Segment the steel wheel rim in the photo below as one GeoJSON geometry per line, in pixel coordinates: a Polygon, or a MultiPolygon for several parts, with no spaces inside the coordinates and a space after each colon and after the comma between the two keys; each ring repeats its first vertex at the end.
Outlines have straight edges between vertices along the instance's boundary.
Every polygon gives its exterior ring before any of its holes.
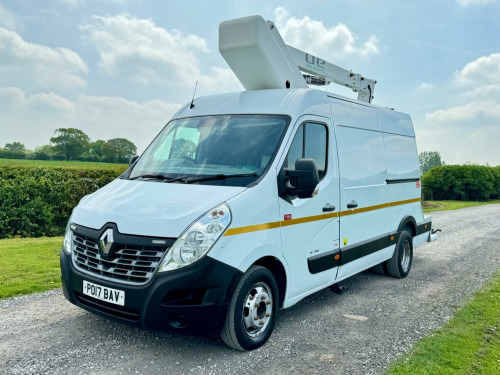
{"type": "Polygon", "coordinates": [[[401,266],[402,270],[406,273],[408,270],[410,265],[411,255],[411,246],[409,241],[405,240],[403,244],[403,252],[401,262],[401,266]]]}
{"type": "Polygon", "coordinates": [[[253,338],[257,337],[265,331],[270,322],[272,317],[273,301],[271,289],[265,282],[258,282],[251,287],[245,299],[243,307],[243,326],[247,335],[253,338]]]}

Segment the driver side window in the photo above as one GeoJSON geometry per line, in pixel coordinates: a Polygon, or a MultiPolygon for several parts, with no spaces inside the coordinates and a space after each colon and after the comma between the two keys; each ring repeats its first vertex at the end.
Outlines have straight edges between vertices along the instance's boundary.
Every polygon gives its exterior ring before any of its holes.
{"type": "Polygon", "coordinates": [[[320,180],[326,174],[327,164],[327,129],[325,125],[314,123],[305,123],[300,126],[295,136],[291,145],[284,164],[283,166],[289,170],[295,170],[295,163],[297,159],[304,158],[310,158],[315,160],[317,166],[320,180]]]}

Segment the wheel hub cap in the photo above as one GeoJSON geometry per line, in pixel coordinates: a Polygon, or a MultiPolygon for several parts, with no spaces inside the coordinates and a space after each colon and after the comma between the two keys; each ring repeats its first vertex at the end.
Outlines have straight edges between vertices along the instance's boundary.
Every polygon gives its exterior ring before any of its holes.
{"type": "Polygon", "coordinates": [[[243,308],[243,323],[246,333],[251,337],[255,337],[262,333],[269,324],[272,314],[273,302],[271,290],[267,284],[263,282],[259,282],[252,287],[247,295],[243,308]]]}

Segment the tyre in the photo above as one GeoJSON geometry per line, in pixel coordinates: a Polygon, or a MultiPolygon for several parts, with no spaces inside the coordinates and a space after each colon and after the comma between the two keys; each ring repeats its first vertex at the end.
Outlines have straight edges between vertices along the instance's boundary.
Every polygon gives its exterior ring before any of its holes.
{"type": "Polygon", "coordinates": [[[397,245],[392,258],[386,262],[387,270],[388,274],[393,277],[398,278],[403,278],[407,276],[411,268],[413,255],[413,248],[412,235],[405,229],[400,235],[397,245]]]}
{"type": "Polygon", "coordinates": [[[225,344],[237,350],[247,351],[255,349],[263,345],[269,338],[274,328],[277,316],[279,304],[279,295],[277,284],[273,274],[266,268],[259,266],[251,266],[248,271],[244,274],[237,286],[231,301],[221,337],[225,344]]]}

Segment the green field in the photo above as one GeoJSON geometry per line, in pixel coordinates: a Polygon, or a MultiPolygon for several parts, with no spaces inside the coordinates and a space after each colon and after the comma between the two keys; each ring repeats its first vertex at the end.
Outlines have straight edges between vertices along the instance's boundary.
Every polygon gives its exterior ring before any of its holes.
{"type": "Polygon", "coordinates": [[[488,284],[475,294],[473,298],[467,305],[457,312],[453,318],[440,330],[429,337],[425,338],[408,353],[390,367],[387,374],[394,375],[420,374],[447,375],[475,374],[496,375],[500,374],[500,269],[488,284]]]}
{"type": "Polygon", "coordinates": [[[8,239],[0,240],[0,299],[11,297],[16,295],[27,294],[45,291],[51,289],[61,287],[59,260],[63,237],[43,237],[41,238],[13,239],[8,239]]]}
{"type": "Polygon", "coordinates": [[[492,200],[488,201],[484,201],[480,202],[474,201],[422,201],[422,205],[424,213],[428,213],[438,211],[452,210],[464,208],[489,204],[500,204],[500,200],[492,200]]]}
{"type": "Polygon", "coordinates": [[[13,159],[0,159],[0,166],[39,166],[58,167],[81,168],[109,168],[125,170],[129,166],[126,164],[107,163],[95,162],[71,161],[55,161],[35,160],[13,159]]]}

